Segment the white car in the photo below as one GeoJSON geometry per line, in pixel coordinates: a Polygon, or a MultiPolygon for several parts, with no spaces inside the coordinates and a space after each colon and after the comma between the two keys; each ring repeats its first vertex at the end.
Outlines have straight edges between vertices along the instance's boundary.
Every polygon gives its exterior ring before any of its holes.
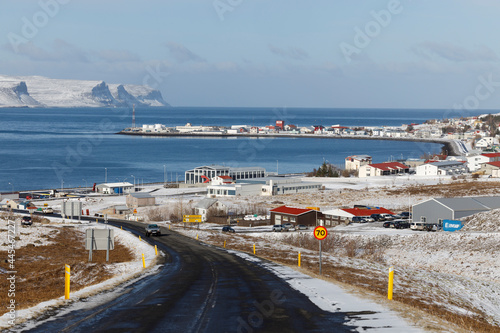
{"type": "Polygon", "coordinates": [[[42,213],[45,214],[53,214],[54,212],[52,208],[50,207],[46,207],[42,209],[42,213]]]}

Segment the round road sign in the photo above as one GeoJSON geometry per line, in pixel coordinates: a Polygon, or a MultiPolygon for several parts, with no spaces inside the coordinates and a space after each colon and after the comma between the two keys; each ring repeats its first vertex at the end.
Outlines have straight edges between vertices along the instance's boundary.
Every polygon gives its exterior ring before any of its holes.
{"type": "Polygon", "coordinates": [[[322,226],[317,226],[314,230],[314,237],[319,240],[322,240],[326,238],[328,233],[326,228],[322,226]]]}

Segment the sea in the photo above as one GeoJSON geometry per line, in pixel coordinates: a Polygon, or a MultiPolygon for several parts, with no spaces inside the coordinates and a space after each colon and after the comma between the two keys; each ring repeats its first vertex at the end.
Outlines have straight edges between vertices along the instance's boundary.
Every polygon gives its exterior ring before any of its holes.
{"type": "MultiPolygon", "coordinates": [[[[96,183],[125,181],[138,184],[169,181],[183,181],[185,171],[198,166],[215,164],[238,167],[260,166],[271,172],[288,173],[310,172],[325,162],[343,167],[345,157],[354,154],[367,154],[372,156],[374,163],[397,159],[418,158],[425,154],[436,153],[441,150],[441,144],[412,142],[308,138],[211,138],[126,136],[115,134],[125,128],[132,126],[132,108],[0,108],[0,192],[89,187],[96,183]]],[[[437,119],[474,115],[470,112],[466,115],[457,114],[446,110],[382,109],[352,109],[205,107],[162,107],[158,108],[136,108],[135,113],[135,122],[138,127],[144,124],[163,124],[167,126],[187,125],[218,125],[222,126],[241,125],[259,126],[272,125],[278,120],[299,126],[323,125],[362,126],[399,126],[403,124],[421,123],[429,119],[437,119]]],[[[476,111],[476,115],[488,112],[476,111]]]]}

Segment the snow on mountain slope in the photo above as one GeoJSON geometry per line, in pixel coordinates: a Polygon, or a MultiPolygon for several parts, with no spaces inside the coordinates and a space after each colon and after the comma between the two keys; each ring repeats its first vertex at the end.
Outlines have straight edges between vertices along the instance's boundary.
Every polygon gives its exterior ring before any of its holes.
{"type": "Polygon", "coordinates": [[[38,76],[17,77],[0,75],[0,107],[129,107],[133,104],[144,107],[151,106],[170,106],[162,98],[161,92],[145,86],[107,84],[103,81],[66,80],[54,79],[38,76]]]}

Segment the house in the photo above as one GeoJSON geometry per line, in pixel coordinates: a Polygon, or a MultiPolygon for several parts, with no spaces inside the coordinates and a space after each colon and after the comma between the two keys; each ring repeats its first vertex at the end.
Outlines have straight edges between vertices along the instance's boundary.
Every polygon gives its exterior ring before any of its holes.
{"type": "Polygon", "coordinates": [[[367,164],[371,164],[372,162],[372,157],[368,155],[353,155],[345,158],[345,169],[349,171],[354,170],[359,170],[360,167],[367,164]]]}
{"type": "Polygon", "coordinates": [[[495,142],[495,138],[493,137],[485,137],[478,139],[475,143],[475,147],[483,149],[493,146],[495,142]]]}
{"type": "Polygon", "coordinates": [[[218,200],[216,199],[210,198],[206,198],[201,200],[194,206],[195,213],[196,215],[200,215],[202,216],[202,220],[203,222],[207,221],[207,215],[209,211],[209,210],[213,210],[217,212],[222,211],[226,214],[227,214],[227,206],[218,200]]]}
{"type": "Polygon", "coordinates": [[[321,212],[325,215],[326,226],[335,225],[342,223],[348,224],[352,221],[353,217],[368,217],[374,214],[389,214],[394,215],[394,212],[391,211],[382,207],[374,207],[367,206],[363,207],[359,207],[339,209],[335,209],[321,212]]]}
{"type": "Polygon", "coordinates": [[[259,133],[259,128],[255,126],[254,126],[250,128],[250,133],[255,134],[259,133]]]}
{"type": "Polygon", "coordinates": [[[299,225],[316,226],[316,222],[318,213],[316,210],[308,209],[297,208],[284,206],[281,206],[270,210],[271,222],[272,225],[290,223],[294,225],[299,225]]]}
{"type": "Polygon", "coordinates": [[[481,168],[481,164],[485,163],[492,162],[500,161],[500,153],[483,153],[479,155],[469,156],[467,158],[467,162],[469,170],[472,172],[479,170],[481,168]]]}
{"type": "Polygon", "coordinates": [[[131,208],[135,208],[155,205],[155,197],[152,196],[148,193],[140,192],[138,193],[130,193],[126,198],[126,203],[127,207],[131,208]]]}
{"type": "Polygon", "coordinates": [[[500,177],[500,161],[495,161],[497,162],[490,162],[482,164],[480,170],[478,171],[484,172],[482,173],[486,175],[490,175],[495,178],[496,178],[500,177]]]}
{"type": "Polygon", "coordinates": [[[386,163],[372,164],[367,164],[359,167],[359,178],[366,177],[381,176],[401,174],[409,174],[409,167],[399,162],[384,162],[386,163]]]}
{"type": "Polygon", "coordinates": [[[325,133],[325,127],[320,125],[316,125],[315,127],[314,125],[314,134],[321,134],[325,133]]]}
{"type": "Polygon", "coordinates": [[[232,184],[233,182],[233,178],[230,176],[226,175],[222,175],[220,176],[215,176],[215,177],[211,179],[211,185],[217,185],[232,184]]]}
{"type": "Polygon", "coordinates": [[[430,161],[430,162],[416,167],[416,176],[430,176],[451,175],[455,175],[467,173],[469,171],[467,166],[465,162],[459,161],[430,161]]]}
{"type": "Polygon", "coordinates": [[[285,122],[284,120],[276,120],[275,127],[278,130],[284,130],[285,122]]]}
{"type": "Polygon", "coordinates": [[[14,200],[6,198],[4,200],[3,198],[1,202],[0,203],[0,208],[11,209],[18,209],[18,203],[14,200]]]}
{"type": "Polygon", "coordinates": [[[442,225],[442,221],[446,219],[457,220],[480,212],[484,212],[500,208],[500,196],[494,196],[490,197],[471,197],[449,198],[434,198],[426,200],[412,206],[412,217],[413,221],[420,221],[426,223],[430,223],[442,225]]]}
{"type": "Polygon", "coordinates": [[[118,182],[116,183],[106,183],[100,184],[96,186],[97,190],[97,192],[105,194],[115,194],[130,193],[134,192],[134,188],[133,184],[126,182],[118,182]]]}

